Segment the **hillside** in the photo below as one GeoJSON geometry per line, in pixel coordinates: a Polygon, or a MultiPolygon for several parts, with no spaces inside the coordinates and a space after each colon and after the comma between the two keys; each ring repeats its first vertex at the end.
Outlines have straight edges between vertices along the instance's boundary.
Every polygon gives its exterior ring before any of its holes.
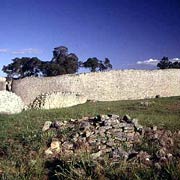
{"type": "MultiPolygon", "coordinates": [[[[103,162],[97,164],[87,153],[85,156],[66,158],[66,152],[63,156],[58,155],[51,157],[46,156],[45,152],[53,140],[53,138],[63,135],[68,137],[70,132],[68,129],[63,132],[60,126],[60,131],[50,130],[43,132],[42,127],[46,121],[58,121],[62,122],[67,121],[67,124],[70,119],[75,119],[79,118],[96,116],[100,114],[116,114],[122,117],[126,114],[133,118],[137,118],[143,127],[156,127],[160,130],[171,131],[173,137],[173,133],[179,133],[180,127],[180,97],[173,97],[169,98],[160,98],[148,100],[123,101],[105,102],[88,102],[85,104],[76,106],[69,108],[46,110],[29,110],[16,115],[0,115],[0,175],[1,179],[66,179],[75,177],[75,179],[97,179],[101,176],[108,179],[117,179],[121,173],[121,178],[138,179],[149,179],[152,177],[166,179],[165,177],[173,179],[177,179],[180,178],[180,168],[177,164],[180,153],[178,137],[176,140],[176,147],[173,146],[173,152],[176,152],[175,161],[171,164],[162,168],[159,177],[157,173],[157,167],[148,168],[143,165],[137,168],[134,165],[138,162],[118,161],[118,163],[113,163],[104,157],[103,162]],[[74,174],[75,166],[82,167],[75,172],[76,176],[74,174]],[[93,167],[96,167],[96,172],[94,172],[93,167]],[[127,171],[131,168],[131,172],[127,171]],[[58,176],[54,176],[57,172],[58,176]]],[[[141,144],[140,149],[146,151],[149,147],[141,144]]],[[[154,152],[153,146],[151,149],[154,152]]]]}

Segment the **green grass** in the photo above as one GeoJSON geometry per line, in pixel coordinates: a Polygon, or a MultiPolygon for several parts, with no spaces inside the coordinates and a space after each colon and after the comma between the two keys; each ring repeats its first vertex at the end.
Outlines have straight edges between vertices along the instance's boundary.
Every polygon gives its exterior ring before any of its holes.
{"type": "MultiPolygon", "coordinates": [[[[15,115],[0,115],[0,169],[4,172],[2,177],[0,174],[0,179],[44,179],[46,174],[44,168],[45,161],[44,158],[44,151],[50,138],[54,136],[53,132],[42,133],[41,130],[44,122],[48,120],[52,121],[57,120],[68,120],[72,118],[80,118],[84,116],[95,116],[98,114],[118,114],[122,116],[126,114],[130,115],[131,117],[139,119],[139,121],[143,126],[147,126],[156,125],[172,131],[180,130],[180,97],[173,97],[169,98],[162,98],[147,100],[124,101],[106,102],[88,102],[85,104],[69,108],[58,109],[48,110],[33,110],[25,111],[19,114],[15,115]],[[142,101],[147,101],[151,103],[148,107],[140,105],[142,101]]],[[[134,171],[137,172],[136,179],[139,177],[143,177],[141,170],[134,171]]],[[[152,175],[152,170],[146,170],[148,174],[152,175]]]]}

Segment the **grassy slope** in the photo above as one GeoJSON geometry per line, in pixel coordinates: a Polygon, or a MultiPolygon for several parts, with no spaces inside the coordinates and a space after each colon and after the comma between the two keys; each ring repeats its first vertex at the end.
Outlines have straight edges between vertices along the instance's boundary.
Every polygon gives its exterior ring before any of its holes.
{"type": "Polygon", "coordinates": [[[102,102],[89,102],[85,104],[69,108],[48,110],[40,110],[26,111],[16,115],[0,115],[0,139],[1,143],[0,148],[0,171],[2,168],[6,172],[8,179],[12,179],[16,177],[19,179],[32,179],[32,170],[37,179],[40,178],[43,173],[43,164],[42,155],[46,146],[47,140],[54,135],[48,134],[42,135],[41,129],[45,121],[50,120],[50,121],[59,120],[67,120],[71,118],[80,118],[84,116],[94,116],[98,114],[105,114],[109,113],[118,114],[121,116],[128,113],[131,117],[138,118],[141,124],[145,126],[153,125],[157,125],[161,127],[172,130],[180,130],[180,97],[172,97],[170,98],[163,98],[148,100],[144,100],[142,101],[146,101],[153,102],[148,107],[142,106],[140,103],[142,100],[130,101],[102,102]],[[33,157],[30,157],[29,152],[34,150],[39,152],[36,156],[36,166],[27,165],[33,157]],[[24,173],[28,171],[30,173],[25,177],[24,173]],[[17,164],[20,163],[19,167],[17,164]],[[26,158],[29,156],[30,158],[26,158]],[[18,171],[17,166],[19,169],[18,171]]]}
{"type": "Polygon", "coordinates": [[[131,117],[138,118],[143,125],[152,125],[152,124],[165,127],[172,130],[180,129],[180,97],[173,97],[169,98],[164,98],[148,100],[148,101],[153,103],[147,107],[140,105],[141,100],[131,101],[126,101],[104,102],[100,102],[92,103],[94,102],[89,102],[85,104],[69,108],[58,109],[48,110],[40,110],[26,111],[20,114],[14,115],[0,115],[0,138],[10,136],[19,133],[28,133],[32,131],[36,131],[41,129],[44,122],[48,120],[52,121],[57,120],[67,120],[71,118],[80,118],[84,116],[94,116],[98,114],[104,114],[111,113],[118,114],[122,116],[125,114],[129,114],[131,117]]]}

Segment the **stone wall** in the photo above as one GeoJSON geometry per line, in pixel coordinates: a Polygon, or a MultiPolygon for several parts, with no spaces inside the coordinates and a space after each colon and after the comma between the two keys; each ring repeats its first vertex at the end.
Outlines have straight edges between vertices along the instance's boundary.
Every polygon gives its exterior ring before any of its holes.
{"type": "Polygon", "coordinates": [[[71,92],[85,95],[89,100],[108,101],[120,100],[137,99],[151,98],[157,96],[155,95],[160,95],[161,97],[176,96],[180,96],[180,70],[172,69],[167,70],[155,70],[151,71],[143,70],[123,70],[103,72],[92,73],[88,73],[76,75],[65,75],[53,77],[39,78],[31,77],[13,81],[12,86],[12,91],[19,95],[22,99],[26,105],[30,104],[36,97],[43,93],[52,92],[71,92]]]}
{"type": "Polygon", "coordinates": [[[86,102],[87,100],[87,98],[85,96],[73,93],[63,92],[55,92],[53,93],[48,93],[42,94],[37,97],[36,98],[33,102],[33,103],[30,104],[29,108],[38,109],[50,109],[57,108],[70,107],[78,104],[82,104],[86,102]]]}
{"type": "Polygon", "coordinates": [[[5,90],[6,90],[6,78],[0,77],[0,91],[5,90]]]}

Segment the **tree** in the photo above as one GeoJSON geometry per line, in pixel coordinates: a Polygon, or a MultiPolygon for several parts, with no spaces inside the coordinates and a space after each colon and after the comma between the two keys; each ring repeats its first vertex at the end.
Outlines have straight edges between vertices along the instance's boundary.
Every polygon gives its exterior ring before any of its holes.
{"type": "Polygon", "coordinates": [[[12,78],[22,78],[32,76],[38,76],[40,72],[41,60],[35,57],[31,58],[27,57],[24,57],[20,58],[16,58],[12,60],[14,62],[6,66],[3,66],[2,70],[7,74],[7,77],[12,78]]]}
{"type": "Polygon", "coordinates": [[[87,61],[84,62],[83,65],[85,68],[90,68],[91,73],[92,72],[96,72],[98,67],[99,67],[99,60],[95,57],[91,58],[88,58],[87,61]]]}
{"type": "Polygon", "coordinates": [[[79,67],[78,57],[73,53],[68,54],[68,48],[64,46],[62,46],[54,48],[53,55],[53,57],[51,61],[51,65],[50,65],[52,68],[52,64],[55,69],[59,68],[59,70],[58,71],[54,71],[54,73],[52,73],[52,76],[60,75],[65,74],[72,74],[77,72],[79,67]]]}
{"type": "Polygon", "coordinates": [[[171,62],[168,58],[169,57],[163,57],[161,61],[157,64],[157,68],[158,67],[161,69],[180,69],[180,62],[176,61],[175,62],[171,62]]]}
{"type": "Polygon", "coordinates": [[[159,63],[158,62],[157,67],[159,67],[161,69],[165,69],[172,68],[172,63],[173,62],[169,61],[168,57],[163,57],[159,63]]]}
{"type": "Polygon", "coordinates": [[[61,47],[54,48],[53,55],[53,57],[51,61],[42,61],[35,57],[31,58],[27,57],[17,58],[13,59],[11,64],[4,66],[2,70],[6,73],[8,77],[13,78],[22,78],[32,76],[44,76],[46,77],[51,76],[55,76],[65,74],[72,74],[77,72],[79,67],[78,57],[73,53],[68,54],[68,50],[69,49],[64,46],[59,46],[61,47]]]}
{"type": "Polygon", "coordinates": [[[179,69],[180,69],[180,62],[176,61],[173,63],[172,64],[172,68],[179,69]]]}
{"type": "Polygon", "coordinates": [[[54,76],[66,74],[72,74],[77,72],[80,66],[81,67],[90,68],[91,72],[100,71],[102,71],[112,69],[112,64],[111,66],[110,61],[107,57],[103,62],[95,57],[91,58],[88,58],[87,61],[83,62],[82,61],[78,61],[78,57],[73,53],[68,53],[68,48],[64,46],[61,46],[59,47],[54,48],[53,53],[53,58],[49,61],[42,61],[36,57],[29,58],[29,57],[16,58],[11,61],[14,61],[10,64],[6,66],[4,66],[2,70],[7,74],[7,77],[12,78],[22,78],[32,76],[43,76],[45,77],[54,76]]]}
{"type": "Polygon", "coordinates": [[[65,57],[68,55],[68,48],[64,46],[60,46],[55,48],[54,48],[53,52],[53,56],[52,61],[56,63],[58,63],[60,59],[60,58],[65,57]]]}
{"type": "Polygon", "coordinates": [[[104,62],[102,61],[100,61],[100,65],[99,70],[101,71],[108,70],[112,69],[112,64],[111,64],[109,59],[107,58],[106,57],[104,62]]]}
{"type": "Polygon", "coordinates": [[[91,58],[88,58],[87,61],[86,61],[82,64],[81,62],[80,64],[81,66],[86,68],[90,68],[91,73],[92,72],[101,71],[108,70],[112,69],[112,65],[110,64],[110,60],[107,58],[105,58],[105,61],[99,60],[95,57],[91,58]]]}

